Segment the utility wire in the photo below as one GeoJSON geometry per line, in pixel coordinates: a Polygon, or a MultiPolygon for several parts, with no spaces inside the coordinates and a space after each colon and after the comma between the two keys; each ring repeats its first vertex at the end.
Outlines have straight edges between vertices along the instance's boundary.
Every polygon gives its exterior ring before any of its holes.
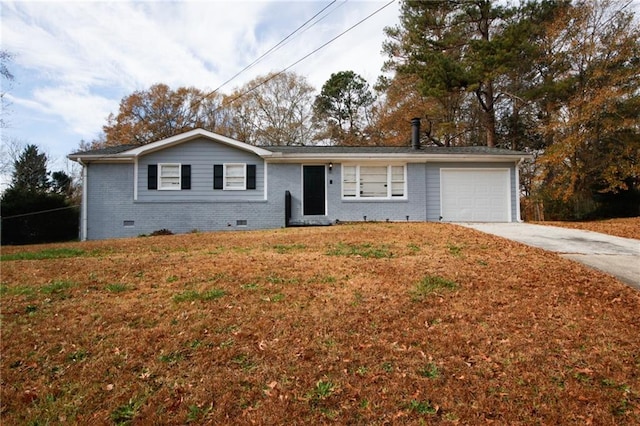
{"type": "MultiPolygon", "coordinates": [[[[293,67],[319,51],[336,40],[363,23],[390,5],[396,1],[392,0],[387,3],[376,10],[344,31],[339,34],[304,56],[280,71],[271,75],[261,82],[234,97],[226,103],[228,105],[250,93],[275,78],[284,73],[293,67]]],[[[212,113],[216,112],[226,105],[223,104],[213,110],[212,113]]]]}
{"type": "Polygon", "coordinates": [[[57,211],[80,207],[80,205],[72,205],[74,206],[70,206],[52,209],[40,211],[21,214],[4,217],[0,218],[2,220],[12,219],[14,218],[30,216],[57,211]]]}
{"type": "Polygon", "coordinates": [[[326,6],[317,13],[312,17],[306,21],[283,39],[264,53],[263,54],[223,83],[212,91],[204,95],[195,105],[197,105],[205,99],[219,91],[223,87],[244,72],[251,68],[259,62],[265,57],[269,54],[275,50],[284,43],[301,29],[323,12],[334,4],[338,0],[334,0],[326,6]]]}
{"type": "MultiPolygon", "coordinates": [[[[396,1],[395,0],[391,0],[364,18],[331,39],[301,58],[280,71],[271,75],[267,78],[256,85],[241,93],[226,102],[215,108],[211,113],[214,114],[224,107],[229,105],[272,80],[319,51],[336,40],[374,16],[396,1]]],[[[242,72],[251,66],[251,64],[231,78],[216,89],[201,97],[194,105],[197,105],[209,96],[210,96],[242,72]]],[[[315,15],[304,24],[297,29],[294,33],[300,28],[313,19],[333,4],[336,0],[334,1],[315,15]]]]}
{"type": "MultiPolygon", "coordinates": [[[[342,2],[332,10],[330,11],[307,27],[302,30],[298,36],[302,35],[315,26],[321,22],[329,16],[334,13],[340,8],[344,6],[349,0],[345,0],[342,2]]],[[[280,46],[280,48],[285,46],[291,42],[293,40],[288,40],[287,42],[280,46]]]]}

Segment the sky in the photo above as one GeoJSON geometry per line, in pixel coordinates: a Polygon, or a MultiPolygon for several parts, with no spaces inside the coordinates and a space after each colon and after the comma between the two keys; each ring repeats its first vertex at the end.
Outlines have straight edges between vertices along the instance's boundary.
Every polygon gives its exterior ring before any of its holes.
{"type": "MultiPolygon", "coordinates": [[[[157,83],[164,83],[173,88],[192,86],[209,91],[216,88],[270,49],[327,6],[326,10],[275,51],[219,90],[228,94],[236,87],[270,72],[283,70],[387,4],[391,0],[308,0],[286,1],[275,0],[125,1],[2,1],[0,5],[0,47],[14,55],[8,66],[15,79],[9,85],[3,78],[1,87],[9,104],[3,112],[8,126],[2,130],[3,144],[9,140],[38,145],[50,160],[50,169],[70,171],[71,165],[65,156],[77,150],[81,140],[90,141],[99,136],[110,112],[117,114],[120,100],[137,90],[145,90],[157,83]]],[[[289,70],[303,76],[318,91],[334,72],[351,70],[362,76],[372,87],[380,73],[385,56],[381,53],[385,27],[398,25],[399,1],[395,1],[376,14],[289,70]]]]}

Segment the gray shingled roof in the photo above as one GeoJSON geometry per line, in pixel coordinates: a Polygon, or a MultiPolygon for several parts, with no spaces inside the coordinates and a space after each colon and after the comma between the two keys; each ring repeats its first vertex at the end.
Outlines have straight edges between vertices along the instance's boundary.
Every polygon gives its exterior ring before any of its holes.
{"type": "Polygon", "coordinates": [[[281,152],[285,154],[358,154],[450,154],[470,155],[468,154],[487,155],[512,155],[517,156],[528,155],[523,152],[497,148],[491,148],[484,146],[452,147],[444,147],[430,146],[422,147],[417,150],[409,146],[273,146],[262,148],[275,152],[281,152]]]}
{"type": "Polygon", "coordinates": [[[118,154],[126,151],[131,149],[139,147],[141,145],[130,144],[124,145],[112,146],[98,149],[83,151],[76,152],[71,154],[73,156],[96,155],[107,155],[118,154]]]}
{"type": "MultiPolygon", "coordinates": [[[[484,146],[452,147],[448,147],[426,146],[416,150],[409,146],[261,146],[261,148],[274,152],[279,152],[285,154],[325,154],[329,155],[342,154],[404,154],[408,155],[419,154],[424,154],[479,155],[506,155],[521,156],[528,155],[524,152],[498,148],[491,148],[484,146]]],[[[139,147],[140,145],[129,144],[73,153],[72,156],[96,156],[105,155],[105,156],[117,154],[139,147]]]]}

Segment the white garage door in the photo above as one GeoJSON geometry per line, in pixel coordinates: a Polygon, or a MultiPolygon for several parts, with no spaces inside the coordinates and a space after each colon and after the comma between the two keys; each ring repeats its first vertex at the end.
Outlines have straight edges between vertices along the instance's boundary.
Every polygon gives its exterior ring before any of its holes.
{"type": "Polygon", "coordinates": [[[510,208],[509,169],[441,169],[441,215],[443,221],[454,222],[510,222],[511,217],[510,208]]]}

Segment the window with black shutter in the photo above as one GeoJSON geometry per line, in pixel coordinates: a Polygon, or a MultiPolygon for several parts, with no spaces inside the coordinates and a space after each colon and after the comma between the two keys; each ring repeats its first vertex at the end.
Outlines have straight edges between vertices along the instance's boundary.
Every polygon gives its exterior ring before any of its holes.
{"type": "Polygon", "coordinates": [[[181,168],[181,189],[183,190],[187,190],[191,189],[191,166],[189,165],[182,165],[181,168]]]}
{"type": "Polygon", "coordinates": [[[155,164],[149,164],[148,167],[148,189],[151,190],[156,190],[157,188],[157,165],[155,164]]]}
{"type": "Polygon", "coordinates": [[[214,165],[213,174],[213,189],[223,189],[224,175],[224,168],[222,164],[216,164],[218,165],[214,165]]]}
{"type": "Polygon", "coordinates": [[[256,165],[247,165],[247,170],[246,168],[247,175],[247,179],[246,188],[249,189],[256,189],[256,165]]]}
{"type": "Polygon", "coordinates": [[[241,190],[256,189],[256,170],[257,168],[255,164],[235,163],[227,163],[223,164],[215,164],[213,170],[213,189],[232,190],[241,190]]]}

